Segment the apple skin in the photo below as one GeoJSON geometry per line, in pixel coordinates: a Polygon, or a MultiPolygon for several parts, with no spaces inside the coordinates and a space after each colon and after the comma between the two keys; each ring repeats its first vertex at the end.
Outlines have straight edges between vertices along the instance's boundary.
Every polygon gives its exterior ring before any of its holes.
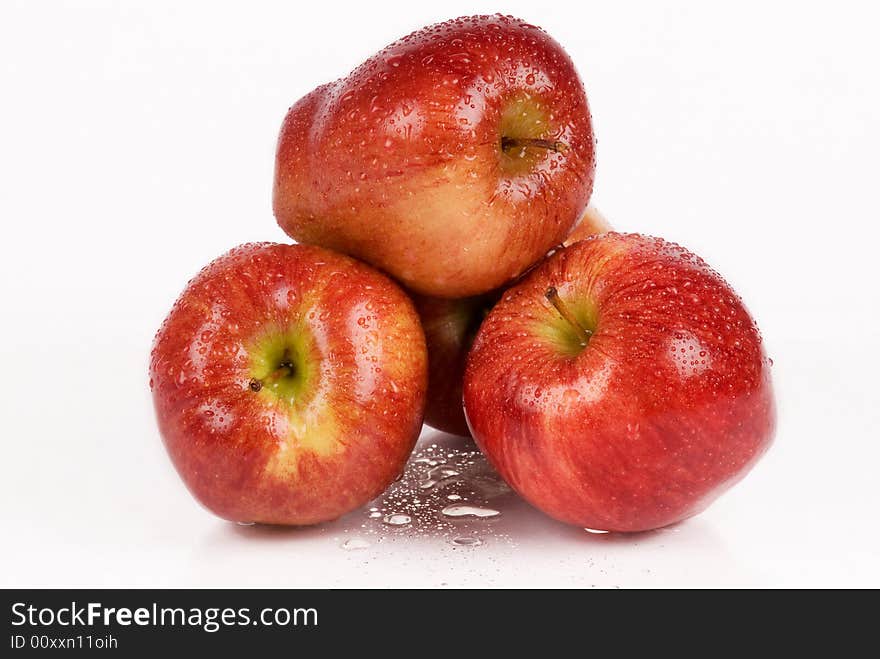
{"type": "Polygon", "coordinates": [[[567,246],[579,241],[587,239],[591,236],[612,231],[613,227],[603,214],[591,203],[586,209],[577,223],[563,244],[567,246]]]}
{"type": "MultiPolygon", "coordinates": [[[[429,363],[428,396],[425,413],[425,423],[438,430],[463,437],[470,437],[462,403],[463,380],[467,356],[482,321],[501,296],[502,291],[494,291],[483,295],[452,300],[411,294],[425,332],[429,363]]],[[[565,244],[584,239],[594,234],[610,231],[612,226],[592,204],[584,212],[565,244]]]]}
{"type": "Polygon", "coordinates": [[[416,295],[412,296],[425,333],[428,355],[428,393],[424,422],[437,430],[465,437],[470,436],[462,405],[462,389],[466,358],[481,323],[501,293],[491,293],[485,295],[453,300],[416,295]]]}
{"type": "Polygon", "coordinates": [[[421,429],[427,382],[427,358],[423,333],[411,302],[395,282],[363,263],[318,247],[263,243],[239,246],[210,264],[187,285],[156,336],[150,362],[150,381],[158,425],[171,461],[195,498],[216,515],[229,520],[273,524],[302,525],[331,520],[366,503],[384,490],[402,470],[421,429]]]}
{"type": "Polygon", "coordinates": [[[341,80],[323,85],[295,103],[284,120],[277,145],[273,200],[274,213],[281,228],[300,243],[317,244],[356,256],[393,275],[415,293],[454,299],[481,294],[507,284],[565,238],[589,201],[595,168],[594,139],[586,94],[573,64],[561,47],[542,30],[511,17],[497,15],[461,18],[425,28],[388,46],[341,80]],[[511,145],[511,139],[547,141],[555,148],[511,145]]]}
{"type": "Polygon", "coordinates": [[[686,249],[659,239],[632,234],[605,233],[560,250],[507,292],[481,325],[468,359],[464,381],[465,413],[475,441],[508,484],[533,505],[558,520],[590,529],[630,532],[659,528],[697,514],[746,474],[771,444],[775,427],[775,408],[769,365],[758,329],[740,299],[718,274],[686,249]],[[575,331],[545,295],[552,286],[578,325],[593,331],[583,349],[575,331]]]}

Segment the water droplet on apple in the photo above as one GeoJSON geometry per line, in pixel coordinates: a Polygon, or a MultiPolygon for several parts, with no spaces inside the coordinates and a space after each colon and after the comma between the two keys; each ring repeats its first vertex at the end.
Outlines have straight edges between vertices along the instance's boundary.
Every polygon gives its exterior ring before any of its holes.
{"type": "Polygon", "coordinates": [[[237,521],[236,524],[240,526],[251,526],[255,525],[255,522],[237,521]]]}
{"type": "Polygon", "coordinates": [[[604,530],[595,529],[587,528],[585,526],[584,530],[588,533],[593,534],[608,534],[609,532],[610,531],[604,530]]]}

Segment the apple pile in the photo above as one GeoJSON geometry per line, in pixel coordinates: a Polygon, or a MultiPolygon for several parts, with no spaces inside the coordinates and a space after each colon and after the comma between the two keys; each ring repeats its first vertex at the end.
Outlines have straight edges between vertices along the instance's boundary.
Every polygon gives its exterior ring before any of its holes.
{"type": "Polygon", "coordinates": [[[217,515],[233,521],[301,525],[335,519],[375,498],[401,474],[424,422],[450,433],[470,435],[508,484],[533,505],[558,520],[592,529],[636,532],[675,523],[699,512],[750,469],[773,441],[775,411],[769,365],[757,327],[737,294],[700,257],[663,239],[615,232],[590,204],[595,168],[595,141],[584,86],[565,51],[542,30],[508,16],[475,16],[430,26],[391,44],[341,80],[318,87],[290,108],[280,130],[272,202],[276,220],[296,244],[247,244],[219,257],[188,283],[157,334],[150,359],[150,382],[160,432],[175,468],[196,499],[217,515]]]}

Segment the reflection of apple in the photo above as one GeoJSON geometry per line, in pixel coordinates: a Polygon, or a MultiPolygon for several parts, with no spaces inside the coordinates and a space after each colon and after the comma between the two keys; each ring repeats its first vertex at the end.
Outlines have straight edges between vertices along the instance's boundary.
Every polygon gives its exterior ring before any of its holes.
{"type": "Polygon", "coordinates": [[[448,298],[477,295],[503,286],[564,240],[590,197],[594,173],[594,141],[587,99],[574,66],[561,47],[542,30],[507,16],[476,16],[428,27],[385,48],[343,79],[321,86],[297,102],[289,111],[281,128],[276,156],[274,211],[280,226],[299,242],[318,244],[357,256],[394,275],[414,292],[448,298]]]}
{"type": "Polygon", "coordinates": [[[428,394],[425,412],[425,423],[441,431],[463,436],[471,435],[465,420],[462,404],[462,381],[467,354],[482,321],[498,297],[495,293],[453,300],[415,295],[413,298],[424,329],[428,351],[428,394]]]}
{"type": "Polygon", "coordinates": [[[150,364],[151,385],[160,431],[176,469],[196,499],[217,515],[230,520],[299,525],[333,519],[373,499],[401,472],[421,428],[426,386],[426,349],[418,318],[408,298],[390,279],[358,261],[314,246],[266,244],[239,246],[204,269],[184,290],[156,337],[150,364]]]}
{"type": "Polygon", "coordinates": [[[559,520],[593,529],[636,531],[665,526],[698,513],[743,476],[767,449],[774,433],[775,409],[768,362],[756,325],[733,290],[699,258],[672,243],[633,234],[609,233],[564,247],[508,291],[483,322],[468,359],[464,382],[465,412],[475,440],[505,480],[530,503],[559,520]]]}

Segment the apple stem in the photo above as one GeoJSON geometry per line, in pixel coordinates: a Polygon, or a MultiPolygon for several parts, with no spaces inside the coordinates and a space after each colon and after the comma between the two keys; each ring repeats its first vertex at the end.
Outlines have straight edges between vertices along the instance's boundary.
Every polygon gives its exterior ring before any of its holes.
{"type": "Polygon", "coordinates": [[[265,384],[271,384],[282,377],[292,375],[295,369],[293,362],[289,360],[289,358],[285,351],[284,359],[274,371],[262,379],[256,378],[252,378],[249,383],[249,388],[255,392],[259,392],[265,384]]]}
{"type": "Polygon", "coordinates": [[[567,149],[568,145],[560,141],[556,141],[537,138],[524,138],[502,137],[501,144],[502,150],[518,149],[522,149],[530,147],[541,148],[550,150],[554,152],[561,152],[567,149]]]}
{"type": "Polygon", "coordinates": [[[556,288],[551,286],[547,290],[545,294],[546,297],[564,320],[569,323],[578,335],[582,347],[586,347],[589,342],[592,332],[582,326],[566,304],[561,299],[556,288]]]}
{"type": "Polygon", "coordinates": [[[281,363],[277,369],[264,378],[265,382],[273,383],[280,378],[292,374],[294,369],[293,364],[289,360],[281,363]]]}

